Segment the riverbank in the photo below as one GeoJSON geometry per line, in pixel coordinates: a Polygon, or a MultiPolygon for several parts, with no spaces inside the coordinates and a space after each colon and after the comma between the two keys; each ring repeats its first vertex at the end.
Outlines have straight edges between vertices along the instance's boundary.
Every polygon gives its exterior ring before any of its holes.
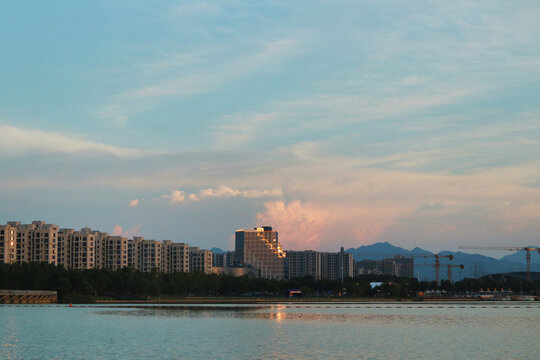
{"type": "MultiPolygon", "coordinates": [[[[156,304],[248,304],[307,303],[400,303],[422,302],[429,303],[440,303],[447,302],[452,303],[475,302],[483,301],[482,299],[470,298],[425,298],[403,299],[381,298],[348,298],[344,297],[340,298],[322,297],[288,298],[283,297],[277,298],[254,298],[232,297],[183,297],[185,298],[169,299],[127,300],[98,300],[94,302],[97,304],[156,304]]],[[[504,301],[494,300],[490,302],[502,302],[504,301]]]]}

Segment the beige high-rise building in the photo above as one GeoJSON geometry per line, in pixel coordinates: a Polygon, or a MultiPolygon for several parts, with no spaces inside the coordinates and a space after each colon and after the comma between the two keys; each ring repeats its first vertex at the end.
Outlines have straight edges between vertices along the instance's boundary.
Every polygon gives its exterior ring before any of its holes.
{"type": "Polygon", "coordinates": [[[134,237],[129,246],[128,244],[128,264],[138,270],[145,272],[149,272],[155,269],[160,270],[161,268],[161,242],[154,240],[146,240],[141,237],[134,237]]]}
{"type": "Polygon", "coordinates": [[[94,267],[101,269],[106,268],[106,257],[107,245],[108,233],[103,233],[99,232],[96,237],[94,243],[94,267]]]}
{"type": "Polygon", "coordinates": [[[254,268],[260,277],[272,279],[284,279],[284,262],[286,255],[281,246],[278,240],[278,231],[273,231],[271,226],[257,227],[252,230],[237,230],[235,234],[235,251],[237,262],[246,266],[250,266],[254,268]]]}
{"type": "Polygon", "coordinates": [[[120,236],[107,236],[102,238],[99,242],[104,245],[100,252],[99,252],[103,258],[103,263],[102,267],[113,270],[117,270],[128,266],[128,239],[124,237],[120,236]]]}
{"type": "Polygon", "coordinates": [[[8,224],[9,225],[0,225],[0,262],[10,264],[15,263],[16,259],[16,245],[17,231],[16,227],[12,226],[8,224]]]}
{"type": "Polygon", "coordinates": [[[30,241],[30,262],[45,262],[55,264],[57,264],[57,258],[56,254],[57,248],[57,237],[59,229],[59,225],[47,224],[43,221],[32,221],[33,228],[28,231],[28,237],[30,241]]]}
{"type": "Polygon", "coordinates": [[[21,224],[17,221],[11,221],[1,227],[4,231],[4,236],[0,235],[0,261],[13,263],[38,262],[45,262],[57,264],[57,238],[59,229],[57,225],[47,224],[42,221],[33,221],[32,224],[21,224]]]}
{"type": "Polygon", "coordinates": [[[184,243],[174,243],[170,240],[164,240],[162,244],[162,248],[161,271],[166,273],[185,272],[190,272],[190,258],[189,245],[184,243]]]}
{"type": "Polygon", "coordinates": [[[194,271],[202,272],[206,274],[212,274],[212,252],[208,250],[203,250],[197,247],[189,247],[189,267],[191,272],[196,272],[194,271]]]}
{"type": "Polygon", "coordinates": [[[60,229],[58,233],[57,250],[57,264],[62,266],[67,269],[71,269],[71,245],[72,237],[75,232],[75,229],[60,229]]]}
{"type": "Polygon", "coordinates": [[[20,263],[31,262],[31,235],[30,230],[34,229],[36,225],[32,224],[21,224],[17,220],[12,222],[8,222],[8,225],[15,226],[17,230],[16,245],[16,262],[20,264],[20,263]]]}
{"type": "Polygon", "coordinates": [[[30,224],[22,224],[14,221],[0,226],[0,262],[10,263],[37,262],[47,262],[61,265],[68,269],[78,269],[105,268],[114,270],[129,267],[145,272],[156,270],[171,273],[178,272],[201,271],[207,273],[212,273],[212,251],[190,248],[186,243],[174,243],[170,240],[163,241],[147,240],[141,237],[135,237],[131,240],[121,236],[114,236],[85,227],[79,231],[72,229],[61,229],[56,225],[47,224],[42,221],[35,221],[30,224]]]}
{"type": "Polygon", "coordinates": [[[128,241],[127,246],[128,251],[127,260],[128,258],[127,266],[134,269],[139,269],[139,240],[142,240],[142,237],[134,237],[134,238],[128,241]]]}
{"type": "Polygon", "coordinates": [[[86,227],[80,230],[75,232],[71,235],[70,254],[70,269],[90,269],[95,267],[95,246],[96,240],[99,236],[99,232],[86,227]]]}

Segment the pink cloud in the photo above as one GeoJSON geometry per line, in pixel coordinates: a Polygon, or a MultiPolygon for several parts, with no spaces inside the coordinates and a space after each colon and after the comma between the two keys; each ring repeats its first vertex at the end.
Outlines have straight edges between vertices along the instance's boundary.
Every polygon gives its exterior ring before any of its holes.
{"type": "Polygon", "coordinates": [[[123,230],[122,226],[118,225],[115,225],[112,232],[112,235],[117,236],[122,236],[123,232],[123,230]]]}
{"type": "Polygon", "coordinates": [[[124,231],[122,226],[118,225],[118,224],[114,226],[112,233],[115,236],[123,236],[128,238],[132,238],[134,236],[139,236],[140,234],[140,230],[143,224],[141,223],[137,223],[136,225],[129,229],[125,231],[124,231]]]}
{"type": "Polygon", "coordinates": [[[312,249],[317,250],[337,250],[342,244],[346,247],[355,247],[372,242],[380,235],[393,226],[393,220],[400,215],[394,212],[389,212],[384,208],[370,208],[348,205],[337,206],[329,204],[303,203],[299,201],[293,201],[287,204],[283,201],[270,201],[265,203],[265,210],[256,214],[257,225],[269,225],[279,232],[279,239],[285,249],[294,250],[312,249]]]}
{"type": "Polygon", "coordinates": [[[321,232],[326,224],[324,212],[318,209],[303,206],[300,201],[294,201],[287,204],[283,201],[270,201],[265,203],[265,212],[256,214],[258,224],[271,225],[279,232],[279,239],[285,249],[295,250],[302,249],[315,249],[319,247],[321,240],[321,232]]]}

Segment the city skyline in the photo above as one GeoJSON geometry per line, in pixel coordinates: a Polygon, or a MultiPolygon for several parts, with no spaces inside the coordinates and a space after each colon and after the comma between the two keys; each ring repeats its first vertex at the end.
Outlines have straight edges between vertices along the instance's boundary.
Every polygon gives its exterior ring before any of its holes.
{"type": "Polygon", "coordinates": [[[120,236],[186,240],[204,248],[234,249],[234,230],[268,224],[277,229],[285,249],[336,250],[385,241],[407,248],[419,247],[432,251],[457,250],[460,245],[524,246],[537,245],[540,222],[540,108],[538,102],[540,67],[540,9],[535,1],[482,3],[473,1],[409,3],[359,1],[338,3],[315,1],[300,6],[285,2],[206,1],[195,3],[95,2],[84,4],[67,1],[0,3],[0,29],[5,35],[4,54],[0,60],[4,80],[0,84],[0,224],[16,219],[26,223],[39,219],[80,229],[86,226],[120,236]]]}

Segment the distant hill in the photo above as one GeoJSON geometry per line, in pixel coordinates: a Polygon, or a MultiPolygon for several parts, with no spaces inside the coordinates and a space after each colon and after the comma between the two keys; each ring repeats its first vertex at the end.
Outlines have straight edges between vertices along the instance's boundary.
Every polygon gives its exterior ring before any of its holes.
{"type": "MultiPolygon", "coordinates": [[[[465,265],[463,270],[452,268],[453,280],[459,280],[465,277],[481,277],[489,274],[519,272],[525,271],[525,255],[524,251],[520,251],[502,258],[498,259],[478,254],[471,254],[459,252],[442,251],[440,255],[454,255],[452,262],[445,258],[441,258],[440,263],[441,263],[440,274],[441,279],[446,279],[448,270],[446,264],[465,265]]],[[[376,260],[396,255],[411,256],[415,257],[415,276],[422,280],[434,280],[435,278],[434,261],[433,257],[421,257],[433,255],[433,253],[418,247],[410,250],[395,246],[387,242],[382,242],[355,248],[346,249],[346,251],[353,254],[355,260],[360,261],[364,259],[369,259],[376,260]]],[[[540,255],[536,252],[531,257],[531,271],[540,271],[540,255]]]]}
{"type": "Polygon", "coordinates": [[[214,247],[209,250],[213,252],[212,253],[218,254],[222,254],[227,252],[219,248],[215,247],[214,247]]]}
{"type": "MultiPolygon", "coordinates": [[[[518,263],[526,264],[526,251],[522,250],[513,253],[505,256],[500,259],[503,260],[518,263]]],[[[540,253],[535,251],[531,251],[531,264],[536,264],[540,263],[540,253]]]]}
{"type": "Polygon", "coordinates": [[[357,247],[356,249],[352,248],[346,250],[346,251],[353,254],[355,260],[359,261],[365,259],[380,259],[384,257],[392,257],[395,255],[405,255],[409,256],[416,255],[431,255],[432,253],[417,247],[412,250],[408,250],[403,248],[394,246],[388,242],[382,242],[369,245],[357,247]]]}

